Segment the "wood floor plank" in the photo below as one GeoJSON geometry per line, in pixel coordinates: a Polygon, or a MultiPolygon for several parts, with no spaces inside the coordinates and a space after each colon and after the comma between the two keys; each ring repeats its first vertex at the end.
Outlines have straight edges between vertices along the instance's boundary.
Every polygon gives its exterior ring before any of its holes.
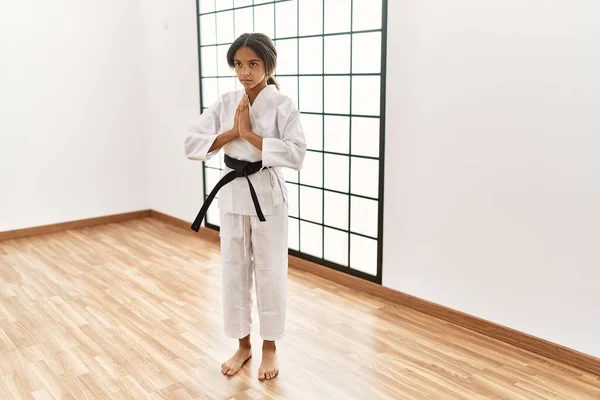
{"type": "MultiPolygon", "coordinates": [[[[218,244],[154,218],[144,218],[0,242],[0,399],[230,399],[241,400],[272,399],[547,399],[568,400],[600,399],[600,378],[418,312],[297,269],[290,269],[287,335],[278,345],[280,376],[271,382],[257,381],[261,344],[257,324],[253,330],[254,355],[235,377],[224,377],[219,365],[233,353],[236,344],[222,335],[221,281],[218,244]]],[[[253,320],[258,322],[258,314],[253,310],[253,320]]]]}

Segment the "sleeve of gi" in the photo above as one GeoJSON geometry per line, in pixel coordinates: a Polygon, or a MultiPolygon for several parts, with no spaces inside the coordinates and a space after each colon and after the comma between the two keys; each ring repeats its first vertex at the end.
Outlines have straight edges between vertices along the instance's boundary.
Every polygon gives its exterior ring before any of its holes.
{"type": "Polygon", "coordinates": [[[279,138],[264,138],[262,146],[262,158],[263,166],[276,167],[286,167],[297,170],[302,168],[307,146],[303,129],[300,120],[300,113],[296,108],[290,99],[285,102],[285,106],[279,109],[277,121],[279,130],[281,134],[279,138]]]}
{"type": "Polygon", "coordinates": [[[199,116],[197,121],[188,128],[188,135],[185,140],[185,144],[184,148],[186,157],[191,160],[203,161],[210,160],[221,149],[217,149],[209,153],[210,148],[216,139],[221,128],[220,119],[220,114],[222,106],[222,100],[218,99],[212,106],[199,116]]]}

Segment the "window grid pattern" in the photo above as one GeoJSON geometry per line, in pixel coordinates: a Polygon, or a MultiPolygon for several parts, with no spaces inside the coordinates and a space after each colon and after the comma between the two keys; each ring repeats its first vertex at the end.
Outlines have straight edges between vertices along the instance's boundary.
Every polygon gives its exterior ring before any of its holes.
{"type": "MultiPolygon", "coordinates": [[[[302,171],[285,170],[289,202],[290,253],[295,255],[374,282],[381,283],[383,200],[383,155],[385,112],[385,57],[387,4],[385,0],[198,0],[198,33],[202,113],[222,94],[228,91],[242,89],[233,71],[226,65],[225,53],[235,38],[246,31],[262,32],[272,37],[279,54],[279,64],[276,73],[282,92],[292,98],[300,111],[307,136],[308,150],[302,171]],[[318,15],[315,6],[321,9],[321,25],[318,33],[306,32],[308,24],[314,30],[314,18],[304,24],[302,19],[308,9],[318,15]],[[290,20],[291,11],[295,14],[295,26],[290,20]],[[328,49],[334,53],[331,59],[325,56],[328,49]],[[339,15],[347,15],[347,21],[339,15]],[[344,29],[332,25],[343,25],[344,29]]],[[[204,190],[205,198],[220,178],[224,164],[221,151],[220,156],[203,163],[204,190]]],[[[219,229],[219,213],[215,201],[207,213],[206,226],[219,229]]]]}

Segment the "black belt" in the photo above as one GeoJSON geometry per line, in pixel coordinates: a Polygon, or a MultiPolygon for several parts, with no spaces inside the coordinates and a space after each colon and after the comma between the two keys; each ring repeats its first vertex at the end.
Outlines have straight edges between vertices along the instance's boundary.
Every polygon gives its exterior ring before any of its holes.
{"type": "Polygon", "coordinates": [[[248,176],[260,171],[262,167],[262,161],[252,162],[243,161],[235,159],[225,154],[224,157],[225,165],[233,170],[226,174],[215,186],[204,203],[191,227],[192,230],[198,232],[202,222],[210,205],[214,199],[218,191],[224,186],[239,177],[246,177],[249,187],[253,203],[260,221],[266,221],[259,204],[257,196],[253,186],[248,176]]]}

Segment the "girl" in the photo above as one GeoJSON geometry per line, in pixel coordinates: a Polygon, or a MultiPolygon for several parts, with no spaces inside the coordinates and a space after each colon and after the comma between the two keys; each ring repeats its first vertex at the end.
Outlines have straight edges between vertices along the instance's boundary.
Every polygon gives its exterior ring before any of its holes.
{"type": "Polygon", "coordinates": [[[225,155],[224,177],[209,196],[191,228],[197,231],[210,202],[219,190],[220,227],[223,289],[223,307],[225,336],[240,340],[236,354],[220,366],[223,374],[234,375],[251,356],[251,318],[253,279],[255,284],[261,336],[263,340],[261,365],[259,369],[259,379],[273,379],[279,372],[275,341],[283,338],[286,315],[288,254],[287,207],[287,192],[282,167],[300,170],[307,149],[299,112],[291,99],[279,93],[279,85],[273,76],[276,68],[277,52],[271,40],[265,35],[257,33],[247,34],[238,37],[228,50],[227,59],[229,66],[235,69],[238,79],[245,89],[224,94],[191,127],[185,142],[185,153],[188,159],[206,161],[223,148],[225,155]]]}

